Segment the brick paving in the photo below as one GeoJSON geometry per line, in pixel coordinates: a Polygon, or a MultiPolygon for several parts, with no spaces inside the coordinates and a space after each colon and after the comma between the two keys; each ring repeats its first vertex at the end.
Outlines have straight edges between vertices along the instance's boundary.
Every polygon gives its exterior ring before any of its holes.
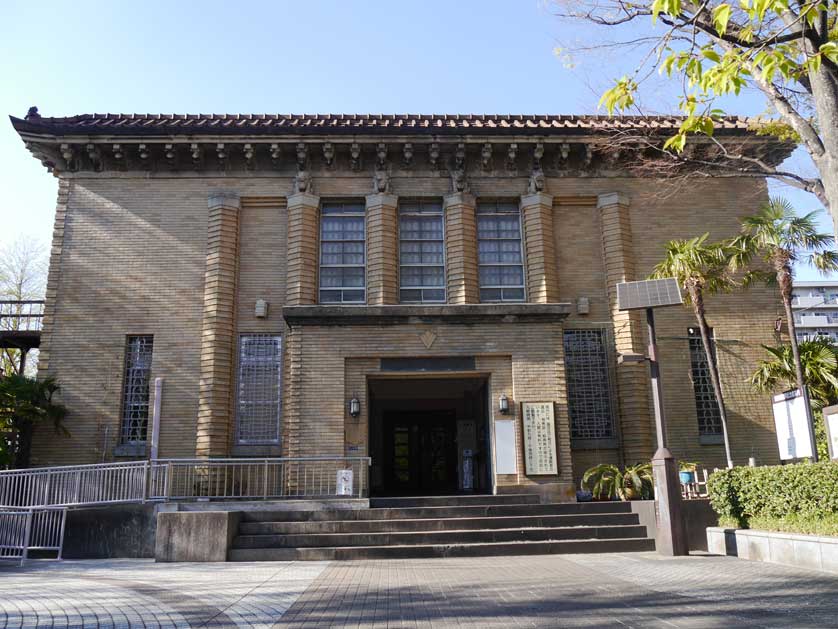
{"type": "Polygon", "coordinates": [[[700,555],[687,558],[662,558],[653,553],[341,562],[291,562],[236,564],[158,564],[143,560],[32,562],[24,568],[0,566],[0,627],[347,627],[355,629],[399,629],[437,627],[493,628],[498,627],[635,627],[639,628],[824,627],[838,626],[838,576],[732,558],[700,555]]]}

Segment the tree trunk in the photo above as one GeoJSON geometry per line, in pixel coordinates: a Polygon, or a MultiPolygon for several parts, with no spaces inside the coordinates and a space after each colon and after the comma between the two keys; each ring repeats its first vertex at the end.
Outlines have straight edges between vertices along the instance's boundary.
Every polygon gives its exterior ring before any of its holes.
{"type": "Polygon", "coordinates": [[[33,431],[33,424],[29,421],[23,421],[18,429],[17,449],[15,453],[13,469],[21,469],[28,468],[30,464],[30,459],[33,431]]]}
{"type": "Polygon", "coordinates": [[[719,373],[710,337],[710,330],[705,315],[703,293],[699,287],[691,285],[689,290],[696,318],[699,326],[702,342],[706,357],[709,371],[720,414],[727,464],[729,469],[734,466],[730,449],[726,412],[722,392],[719,373]]]}
{"type": "Polygon", "coordinates": [[[809,398],[805,385],[805,380],[802,367],[791,302],[792,296],[792,274],[787,262],[778,266],[776,275],[787,320],[797,385],[803,396],[806,408],[808,428],[812,447],[812,462],[818,462],[817,449],[815,440],[813,420],[809,398]]]}

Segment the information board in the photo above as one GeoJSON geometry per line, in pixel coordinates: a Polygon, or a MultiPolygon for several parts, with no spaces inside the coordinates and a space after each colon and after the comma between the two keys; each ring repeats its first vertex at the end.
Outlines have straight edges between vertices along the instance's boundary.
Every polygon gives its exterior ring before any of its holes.
{"type": "Polygon", "coordinates": [[[834,405],[823,408],[823,414],[825,421],[826,433],[830,459],[834,460],[838,460],[838,405],[834,405]]]}
{"type": "Polygon", "coordinates": [[[808,422],[804,398],[797,389],[773,396],[773,411],[780,458],[786,460],[811,457],[813,450],[808,427],[808,422]]]}
{"type": "Polygon", "coordinates": [[[554,475],[558,473],[555,431],[554,406],[552,402],[524,402],[522,406],[523,423],[524,433],[525,467],[527,475],[554,475]]]}
{"type": "Polygon", "coordinates": [[[495,452],[496,460],[495,473],[499,475],[504,474],[517,474],[517,464],[515,430],[515,421],[510,419],[508,420],[499,420],[495,421],[495,439],[496,443],[495,452]]]}

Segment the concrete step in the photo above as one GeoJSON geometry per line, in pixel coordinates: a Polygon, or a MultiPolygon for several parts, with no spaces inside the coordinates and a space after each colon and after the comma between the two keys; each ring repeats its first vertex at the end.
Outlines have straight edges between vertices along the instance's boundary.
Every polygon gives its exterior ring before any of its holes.
{"type": "Polygon", "coordinates": [[[345,533],[361,533],[460,530],[550,527],[600,526],[607,525],[630,525],[640,523],[636,513],[600,513],[584,514],[542,515],[416,519],[370,520],[347,520],[292,522],[241,522],[239,530],[240,534],[247,535],[345,533]]]}
{"type": "Polygon", "coordinates": [[[554,527],[466,530],[430,531],[387,533],[342,533],[275,535],[238,535],[233,542],[233,548],[282,548],[372,546],[439,545],[534,541],[552,541],[576,539],[598,539],[643,538],[647,534],[645,525],[619,525],[596,527],[554,527]]]}
{"type": "Polygon", "coordinates": [[[551,541],[529,541],[515,542],[373,546],[298,548],[236,548],[229,550],[228,561],[277,561],[300,560],[351,560],[405,558],[432,558],[556,554],[626,552],[654,551],[655,545],[654,540],[646,538],[630,538],[626,539],[594,539],[551,541]]]}
{"type": "Polygon", "coordinates": [[[465,495],[443,496],[399,497],[388,497],[370,498],[370,508],[408,508],[449,506],[447,507],[485,505],[538,504],[542,501],[537,494],[502,494],[500,495],[465,495]]]}
{"type": "Polygon", "coordinates": [[[608,502],[536,504],[520,504],[422,507],[404,508],[379,508],[344,510],[296,511],[251,511],[242,514],[242,522],[286,522],[358,520],[429,519],[467,517],[524,516],[620,513],[632,513],[630,502],[608,502]]]}

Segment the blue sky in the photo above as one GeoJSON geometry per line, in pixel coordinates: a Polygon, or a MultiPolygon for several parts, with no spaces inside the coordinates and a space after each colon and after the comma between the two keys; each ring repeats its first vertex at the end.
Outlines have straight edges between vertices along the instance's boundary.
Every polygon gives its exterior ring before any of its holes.
{"type": "MultiPolygon", "coordinates": [[[[560,24],[545,0],[301,1],[218,1],[70,2],[5,0],[0,28],[0,113],[23,116],[30,105],[37,105],[45,117],[93,112],[264,113],[595,113],[599,94],[606,81],[629,71],[613,55],[603,54],[571,69],[553,51],[559,45],[578,40],[586,32],[560,24]]],[[[0,185],[4,193],[0,243],[26,233],[46,242],[50,238],[57,183],[28,153],[5,118],[0,122],[0,185]]],[[[731,103],[730,113],[754,115],[765,107],[757,95],[731,103]]],[[[802,210],[820,207],[812,196],[784,191],[802,210]]],[[[647,101],[653,109],[668,111],[665,85],[647,101]]],[[[801,269],[799,279],[816,279],[813,273],[801,269]]],[[[832,228],[824,216],[824,231],[832,228]]]]}

